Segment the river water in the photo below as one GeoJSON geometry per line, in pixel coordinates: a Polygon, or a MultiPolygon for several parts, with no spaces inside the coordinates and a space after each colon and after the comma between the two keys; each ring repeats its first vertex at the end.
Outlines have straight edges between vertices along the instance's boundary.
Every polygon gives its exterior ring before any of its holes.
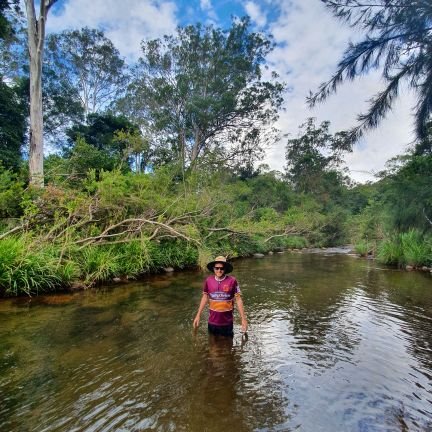
{"type": "Polygon", "coordinates": [[[208,339],[204,314],[199,330],[194,334],[191,325],[201,296],[202,272],[187,272],[157,276],[129,284],[77,293],[0,301],[0,431],[223,431],[432,431],[432,278],[429,274],[411,273],[379,268],[376,263],[339,254],[286,254],[234,261],[234,274],[239,280],[250,325],[248,340],[240,334],[237,321],[234,339],[208,339]]]}

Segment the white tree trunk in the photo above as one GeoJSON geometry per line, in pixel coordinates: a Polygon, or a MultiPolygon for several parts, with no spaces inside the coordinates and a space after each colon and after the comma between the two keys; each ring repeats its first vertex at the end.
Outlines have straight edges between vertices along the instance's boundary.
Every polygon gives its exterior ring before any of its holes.
{"type": "Polygon", "coordinates": [[[43,159],[43,124],[42,101],[41,63],[40,58],[30,58],[30,120],[29,143],[29,162],[30,184],[39,187],[44,187],[43,159]]]}
{"type": "Polygon", "coordinates": [[[28,45],[30,64],[30,120],[29,143],[29,164],[30,184],[37,187],[44,187],[43,159],[43,117],[42,94],[42,67],[46,20],[49,9],[56,0],[41,0],[40,5],[40,15],[38,20],[36,16],[34,0],[25,0],[27,16],[28,36],[28,45]]]}

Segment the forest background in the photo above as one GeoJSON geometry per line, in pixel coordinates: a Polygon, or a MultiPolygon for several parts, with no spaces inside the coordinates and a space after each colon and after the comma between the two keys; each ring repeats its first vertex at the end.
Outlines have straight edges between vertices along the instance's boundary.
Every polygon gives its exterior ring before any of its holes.
{"type": "Polygon", "coordinates": [[[133,65],[127,64],[102,30],[83,28],[45,36],[41,18],[55,1],[47,2],[38,17],[28,12],[35,3],[27,1],[27,13],[21,10],[17,1],[0,0],[0,107],[0,295],[31,294],[70,287],[85,287],[119,278],[128,279],[169,267],[180,268],[203,265],[215,254],[230,258],[290,248],[319,247],[353,244],[358,254],[373,256],[385,264],[425,269],[432,264],[432,88],[431,33],[432,9],[428,3],[400,1],[396,9],[383,1],[381,8],[355,6],[358,2],[325,2],[336,16],[364,29],[364,40],[348,47],[333,77],[308,98],[311,106],[324,100],[345,81],[381,69],[386,87],[371,99],[370,109],[351,130],[331,133],[328,120],[318,124],[314,118],[305,119],[296,136],[282,137],[276,126],[287,85],[265,62],[274,45],[271,35],[252,31],[249,18],[234,19],[228,29],[198,24],[179,28],[174,34],[153,40],[143,39],[141,58],[133,65]],[[407,152],[391,160],[373,183],[356,184],[342,168],[344,157],[367,129],[378,127],[398,95],[399,84],[405,79],[417,93],[416,139],[407,152]],[[275,171],[261,163],[267,147],[281,138],[286,141],[284,172],[275,171]],[[35,52],[39,53],[41,88],[40,101],[35,95],[32,37],[36,37],[35,52]],[[38,166],[33,164],[36,146],[43,156],[38,166]],[[38,106],[42,126],[39,142],[37,122],[38,106]]]}

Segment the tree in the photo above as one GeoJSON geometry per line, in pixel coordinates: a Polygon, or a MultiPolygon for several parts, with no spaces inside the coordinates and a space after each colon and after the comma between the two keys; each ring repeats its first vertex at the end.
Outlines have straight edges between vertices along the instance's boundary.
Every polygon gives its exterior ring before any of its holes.
{"type": "MultiPolygon", "coordinates": [[[[69,139],[70,147],[65,149],[64,154],[67,158],[78,157],[81,165],[82,157],[78,155],[83,148],[92,160],[99,159],[98,165],[92,168],[102,168],[109,171],[115,167],[121,167],[129,169],[129,165],[133,165],[133,161],[129,158],[134,152],[138,152],[139,142],[138,138],[139,132],[138,128],[123,116],[117,116],[110,114],[100,114],[94,113],[88,115],[86,122],[72,127],[66,133],[69,139]],[[77,150],[77,145],[80,141],[81,147],[77,150]],[[91,151],[90,147],[92,147],[97,151],[91,151]]],[[[142,154],[146,154],[144,148],[144,143],[142,140],[142,154]]],[[[140,160],[147,160],[146,156],[140,160]]],[[[91,166],[91,162],[86,165],[91,166]]]]}
{"type": "Polygon", "coordinates": [[[21,148],[23,144],[26,122],[26,99],[25,84],[28,82],[22,79],[12,80],[10,76],[5,79],[4,75],[8,69],[10,61],[10,46],[15,40],[15,33],[13,14],[19,13],[18,1],[0,0],[0,34],[1,50],[0,54],[1,58],[0,77],[0,165],[7,169],[17,169],[21,159],[21,148]]]}
{"type": "Polygon", "coordinates": [[[42,66],[44,50],[45,33],[45,29],[48,13],[50,9],[57,0],[44,0],[40,1],[40,13],[38,19],[36,15],[34,0],[25,0],[27,16],[28,32],[28,43],[30,66],[30,114],[29,137],[29,164],[30,184],[37,187],[44,187],[43,160],[43,118],[42,95],[42,66]]]}
{"type": "Polygon", "coordinates": [[[399,94],[400,84],[404,82],[417,93],[418,102],[415,108],[416,133],[419,140],[427,135],[427,122],[431,119],[432,108],[432,9],[430,0],[372,0],[322,0],[325,5],[339,18],[360,29],[365,35],[364,39],[360,42],[349,45],[338,65],[336,72],[329,81],[322,83],[317,92],[308,98],[309,104],[313,106],[335,92],[343,82],[366,74],[371,70],[381,70],[382,78],[387,86],[371,99],[368,111],[358,116],[359,124],[350,131],[352,141],[357,140],[368,128],[376,128],[391,108],[399,94]]]}
{"type": "Polygon", "coordinates": [[[431,155],[432,153],[432,120],[427,123],[426,128],[426,134],[422,139],[417,142],[414,149],[414,153],[416,156],[427,155],[431,155]]]}
{"type": "Polygon", "coordinates": [[[129,165],[138,173],[143,173],[149,161],[151,152],[150,149],[150,142],[148,138],[143,136],[137,129],[133,131],[120,129],[114,132],[113,143],[117,145],[119,148],[123,148],[124,158],[128,160],[129,165]]]}
{"type": "Polygon", "coordinates": [[[379,184],[381,206],[387,211],[387,216],[391,223],[391,228],[396,229],[399,233],[414,228],[418,228],[424,231],[432,232],[432,190],[431,186],[432,160],[432,154],[422,156],[412,155],[408,155],[398,158],[398,165],[392,170],[382,173],[383,178],[379,184]]]}
{"type": "Polygon", "coordinates": [[[7,84],[0,80],[0,163],[4,168],[9,169],[17,170],[21,160],[21,149],[25,139],[27,111],[27,90],[28,80],[22,80],[12,85],[7,84]]]}
{"type": "Polygon", "coordinates": [[[14,32],[14,30],[9,16],[11,12],[19,13],[19,0],[0,0],[0,40],[4,40],[11,36],[14,32]]]}
{"type": "Polygon", "coordinates": [[[245,18],[233,23],[230,29],[226,31],[210,26],[204,28],[200,25],[178,28],[176,36],[142,42],[143,55],[136,70],[126,97],[116,107],[140,117],[142,121],[165,146],[169,146],[178,160],[182,161],[183,166],[194,166],[199,158],[213,154],[219,162],[228,160],[235,154],[250,152],[252,145],[262,145],[263,134],[276,119],[278,115],[277,111],[282,102],[283,84],[277,81],[275,74],[267,74],[272,77],[267,80],[263,79],[263,69],[266,55],[273,49],[271,39],[263,34],[251,32],[249,19],[245,18]]]}
{"type": "Polygon", "coordinates": [[[88,115],[86,122],[74,126],[67,131],[67,135],[71,146],[75,143],[78,137],[84,138],[86,142],[99,150],[107,150],[115,153],[125,149],[127,147],[118,148],[117,144],[113,144],[113,140],[116,131],[122,131],[134,133],[138,130],[137,126],[133,125],[128,119],[123,116],[116,116],[112,114],[100,114],[94,113],[88,115]]]}
{"type": "Polygon", "coordinates": [[[288,178],[298,191],[302,192],[319,194],[325,190],[325,184],[331,185],[335,183],[341,184],[340,174],[335,171],[342,162],[342,152],[350,150],[350,145],[346,138],[346,132],[339,132],[333,135],[329,131],[330,122],[326,121],[322,122],[319,127],[315,126],[315,118],[309,118],[306,122],[299,127],[299,134],[297,138],[293,138],[288,140],[286,148],[286,157],[287,163],[286,170],[286,174],[288,178]]]}
{"type": "Polygon", "coordinates": [[[107,38],[102,31],[85,27],[80,30],[66,31],[59,34],[52,34],[47,39],[47,51],[46,55],[47,67],[51,74],[50,87],[50,92],[60,95],[65,93],[68,98],[80,103],[85,115],[105,110],[106,108],[126,86],[128,80],[125,63],[111,41],[107,38]]]}

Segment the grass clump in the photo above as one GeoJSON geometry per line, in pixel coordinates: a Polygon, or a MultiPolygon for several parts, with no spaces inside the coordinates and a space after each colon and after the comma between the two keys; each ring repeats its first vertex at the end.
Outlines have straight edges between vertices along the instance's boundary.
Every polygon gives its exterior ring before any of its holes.
{"type": "Polygon", "coordinates": [[[76,257],[78,265],[80,269],[80,276],[83,280],[85,285],[92,285],[98,282],[108,281],[120,273],[120,257],[116,252],[114,247],[110,246],[107,247],[103,246],[92,246],[86,248],[76,257]]]}
{"type": "Polygon", "coordinates": [[[25,294],[30,296],[32,295],[55,290],[58,287],[69,284],[77,275],[77,268],[75,264],[69,261],[59,266],[59,251],[54,248],[43,248],[39,251],[35,251],[35,246],[25,240],[25,238],[8,238],[0,240],[0,292],[7,296],[15,296],[25,294]]]}
{"type": "Polygon", "coordinates": [[[363,257],[368,255],[369,250],[369,246],[368,242],[364,240],[359,240],[361,241],[356,242],[354,246],[355,252],[361,256],[363,257]]]}
{"type": "Polygon", "coordinates": [[[432,262],[432,241],[430,237],[425,236],[418,230],[412,229],[412,230],[394,235],[380,244],[378,248],[378,253],[377,257],[379,261],[388,264],[400,266],[411,265],[409,266],[419,267],[425,265],[430,265],[432,262]]]}

